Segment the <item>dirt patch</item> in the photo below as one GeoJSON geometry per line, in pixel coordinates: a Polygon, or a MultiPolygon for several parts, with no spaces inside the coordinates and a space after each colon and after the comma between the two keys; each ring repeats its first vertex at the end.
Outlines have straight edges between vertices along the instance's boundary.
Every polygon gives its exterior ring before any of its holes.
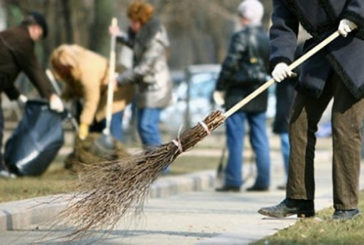
{"type": "Polygon", "coordinates": [[[86,164],[90,164],[100,162],[113,160],[125,158],[129,155],[125,149],[125,146],[120,142],[114,139],[113,141],[115,148],[112,152],[102,152],[94,150],[94,142],[102,135],[99,133],[92,133],[84,140],[76,139],[74,150],[71,154],[68,155],[64,162],[66,170],[67,169],[73,170],[77,170],[86,164]]]}

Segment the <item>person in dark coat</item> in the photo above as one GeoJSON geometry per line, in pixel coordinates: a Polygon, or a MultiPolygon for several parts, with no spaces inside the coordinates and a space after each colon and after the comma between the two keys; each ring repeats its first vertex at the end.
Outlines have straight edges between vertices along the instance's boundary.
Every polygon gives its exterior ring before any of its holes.
{"type": "MultiPolygon", "coordinates": [[[[34,46],[35,42],[45,38],[48,30],[46,22],[43,16],[36,12],[29,12],[20,25],[19,25],[0,32],[0,92],[4,92],[11,100],[19,100],[26,103],[27,98],[18,91],[14,85],[16,78],[20,72],[24,72],[35,86],[42,97],[49,99],[51,109],[59,112],[63,111],[63,104],[59,97],[53,93],[50,83],[45,73],[38,62],[34,50],[34,46]]],[[[0,154],[0,177],[11,177],[11,175],[5,168],[1,153],[0,154]]],[[[2,141],[2,134],[4,123],[2,111],[0,108],[0,148],[2,141]]]]}
{"type": "Polygon", "coordinates": [[[290,149],[288,128],[289,116],[295,95],[296,93],[294,83],[291,81],[285,81],[276,85],[275,93],[276,99],[276,113],[274,118],[273,127],[273,132],[279,135],[280,139],[281,151],[283,159],[284,166],[284,170],[286,177],[284,183],[280,184],[277,188],[281,190],[286,190],[286,185],[289,167],[289,153],[290,149]]]}
{"type": "Polygon", "coordinates": [[[359,186],[361,128],[364,111],[364,78],[362,74],[364,58],[361,54],[364,52],[364,5],[362,0],[325,0],[321,1],[293,0],[273,0],[274,8],[272,18],[273,24],[270,31],[271,54],[270,58],[273,69],[272,75],[277,82],[295,74],[287,66],[292,62],[296,45],[299,22],[313,37],[304,43],[304,52],[317,44],[337,29],[342,36],[338,38],[317,54],[303,64],[298,83],[298,93],[294,103],[289,129],[291,146],[289,174],[285,199],[279,205],[262,208],[258,212],[264,215],[274,217],[283,217],[296,214],[300,217],[314,216],[314,194],[315,190],[314,175],[314,159],[317,125],[329,101],[333,98],[332,116],[333,140],[333,204],[335,211],[333,215],[333,219],[350,219],[358,216],[360,212],[358,208],[359,186]]]}
{"type": "MultiPolygon", "coordinates": [[[[259,87],[265,80],[267,76],[267,66],[269,55],[269,49],[268,36],[261,26],[261,21],[264,11],[263,6],[258,0],[245,0],[238,6],[238,12],[243,29],[232,36],[228,54],[222,65],[222,70],[219,76],[214,95],[216,103],[220,104],[224,104],[225,109],[228,110],[241,100],[259,87]]],[[[254,184],[246,190],[249,191],[268,191],[270,184],[270,162],[269,145],[266,128],[267,92],[264,92],[226,120],[226,126],[227,144],[229,152],[227,165],[225,171],[225,182],[223,186],[216,189],[216,191],[239,191],[243,183],[242,174],[244,140],[245,134],[245,122],[249,122],[250,134],[250,141],[256,157],[257,171],[257,176],[254,184]]]]}
{"type": "MultiPolygon", "coordinates": [[[[275,94],[276,98],[276,111],[273,123],[273,133],[280,135],[281,151],[284,163],[284,169],[286,177],[283,183],[276,187],[280,190],[285,190],[286,188],[288,174],[289,168],[289,153],[290,149],[289,136],[289,117],[292,107],[296,92],[295,88],[297,83],[297,77],[286,79],[285,81],[276,84],[275,94]]],[[[303,45],[301,43],[297,48],[295,54],[295,58],[301,57],[303,45]]],[[[294,71],[299,75],[299,67],[294,71]]]]}

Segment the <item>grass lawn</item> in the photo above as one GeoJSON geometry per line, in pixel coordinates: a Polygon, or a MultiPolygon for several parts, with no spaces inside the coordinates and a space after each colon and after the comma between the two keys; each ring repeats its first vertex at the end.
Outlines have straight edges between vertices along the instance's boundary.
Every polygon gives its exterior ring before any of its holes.
{"type": "MultiPolygon", "coordinates": [[[[336,221],[331,218],[334,211],[333,207],[318,212],[316,218],[301,219],[292,226],[282,230],[271,236],[261,240],[254,244],[313,244],[364,244],[364,215],[361,216],[353,220],[345,221],[336,221]]],[[[360,194],[360,199],[359,208],[364,212],[364,190],[360,194]]]]}
{"type": "MultiPolygon", "coordinates": [[[[41,177],[20,177],[16,179],[0,179],[0,202],[5,202],[47,195],[64,193],[74,191],[77,184],[77,175],[68,170],[64,169],[63,166],[62,159],[58,158],[56,162],[52,163],[47,171],[41,177]]],[[[217,168],[219,157],[203,156],[179,156],[171,166],[171,175],[176,175],[217,168]]]]}

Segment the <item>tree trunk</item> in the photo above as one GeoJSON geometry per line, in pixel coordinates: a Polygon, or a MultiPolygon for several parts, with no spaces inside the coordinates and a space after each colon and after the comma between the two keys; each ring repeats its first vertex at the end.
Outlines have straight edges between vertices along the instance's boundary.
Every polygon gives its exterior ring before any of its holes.
{"type": "Polygon", "coordinates": [[[70,6],[70,1],[68,0],[62,0],[61,2],[62,6],[62,10],[63,16],[66,32],[66,42],[68,43],[72,43],[74,42],[73,31],[72,20],[72,16],[70,6]]]}
{"type": "Polygon", "coordinates": [[[7,18],[6,17],[6,10],[3,5],[3,2],[0,0],[0,31],[6,29],[7,18]]]}

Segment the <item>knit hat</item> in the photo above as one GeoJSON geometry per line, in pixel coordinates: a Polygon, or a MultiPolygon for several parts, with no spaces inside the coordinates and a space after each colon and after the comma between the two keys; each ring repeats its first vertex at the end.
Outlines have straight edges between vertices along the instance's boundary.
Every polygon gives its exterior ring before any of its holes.
{"type": "Polygon", "coordinates": [[[251,24],[256,25],[260,25],[264,14],[264,8],[262,4],[259,0],[244,0],[244,1],[240,3],[237,10],[239,15],[240,16],[247,19],[251,21],[251,24]]]}
{"type": "Polygon", "coordinates": [[[48,26],[46,21],[43,15],[37,12],[33,11],[32,12],[28,12],[23,21],[21,22],[26,25],[36,24],[40,26],[42,28],[43,32],[43,38],[47,38],[46,37],[48,33],[48,26]]]}

